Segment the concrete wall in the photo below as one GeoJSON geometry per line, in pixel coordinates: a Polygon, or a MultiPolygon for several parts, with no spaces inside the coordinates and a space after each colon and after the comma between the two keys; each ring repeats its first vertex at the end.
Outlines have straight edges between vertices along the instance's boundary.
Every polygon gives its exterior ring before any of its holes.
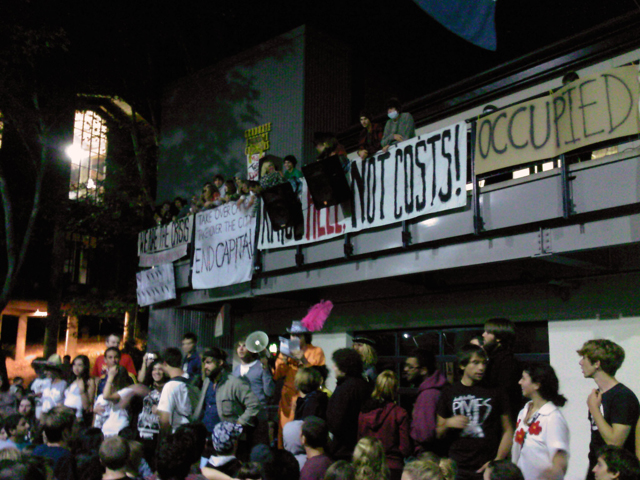
{"type": "Polygon", "coordinates": [[[571,480],[583,480],[588,468],[588,454],[590,438],[590,431],[586,399],[592,389],[597,388],[593,380],[583,378],[578,362],[580,358],[576,352],[585,341],[598,338],[605,338],[622,346],[626,353],[626,359],[616,378],[636,393],[640,395],[640,378],[637,373],[637,367],[640,363],[640,317],[624,317],[603,320],[596,317],[573,321],[549,321],[549,338],[551,363],[559,378],[561,391],[569,400],[563,409],[563,413],[569,425],[571,437],[569,470],[566,479],[571,480]]]}

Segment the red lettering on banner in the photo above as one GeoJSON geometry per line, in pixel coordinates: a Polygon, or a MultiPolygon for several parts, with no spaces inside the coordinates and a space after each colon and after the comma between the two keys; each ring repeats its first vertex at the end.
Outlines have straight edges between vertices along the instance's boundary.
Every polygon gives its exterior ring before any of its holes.
{"type": "Polygon", "coordinates": [[[338,206],[334,207],[334,211],[335,221],[334,220],[335,226],[335,230],[337,234],[341,234],[344,229],[344,226],[340,223],[338,221],[338,206]]]}

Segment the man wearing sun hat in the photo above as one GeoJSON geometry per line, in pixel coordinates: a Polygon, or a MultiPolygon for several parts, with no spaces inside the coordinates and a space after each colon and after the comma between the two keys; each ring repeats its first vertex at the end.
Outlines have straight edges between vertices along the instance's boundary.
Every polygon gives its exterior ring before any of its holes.
{"type": "Polygon", "coordinates": [[[290,421],[294,420],[295,414],[295,403],[299,395],[294,384],[295,375],[300,367],[312,366],[325,364],[325,357],[322,348],[311,345],[312,337],[311,332],[299,321],[293,321],[291,328],[286,329],[292,339],[297,339],[300,343],[300,349],[290,353],[293,355],[289,357],[280,354],[276,361],[274,380],[276,381],[284,377],[284,382],[279,407],[279,417],[278,444],[279,448],[283,448],[283,439],[282,432],[285,425],[290,421]]]}

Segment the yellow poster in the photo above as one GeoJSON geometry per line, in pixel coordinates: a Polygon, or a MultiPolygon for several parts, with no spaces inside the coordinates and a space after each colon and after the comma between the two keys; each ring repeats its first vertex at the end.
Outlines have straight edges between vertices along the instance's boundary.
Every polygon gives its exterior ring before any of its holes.
{"type": "Polygon", "coordinates": [[[637,66],[626,66],[582,78],[565,86],[550,95],[504,109],[478,120],[475,150],[475,173],[480,174],[508,167],[524,164],[538,160],[549,159],[578,148],[616,138],[640,133],[640,123],[638,104],[640,90],[637,66]]]}
{"type": "Polygon", "coordinates": [[[246,141],[245,154],[247,158],[247,180],[258,180],[259,174],[259,160],[265,155],[265,151],[270,148],[270,142],[269,137],[271,129],[271,122],[245,131],[245,137],[246,141]]]}

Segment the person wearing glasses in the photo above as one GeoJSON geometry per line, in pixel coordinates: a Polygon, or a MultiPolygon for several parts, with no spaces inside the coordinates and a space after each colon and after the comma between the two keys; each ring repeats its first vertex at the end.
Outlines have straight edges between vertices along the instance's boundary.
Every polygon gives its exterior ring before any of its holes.
{"type": "Polygon", "coordinates": [[[425,452],[431,452],[445,453],[439,451],[436,439],[436,407],[442,390],[447,383],[445,375],[437,369],[435,355],[426,349],[415,349],[405,361],[404,370],[405,377],[410,384],[418,385],[419,392],[413,409],[410,435],[414,443],[416,455],[425,452]]]}

